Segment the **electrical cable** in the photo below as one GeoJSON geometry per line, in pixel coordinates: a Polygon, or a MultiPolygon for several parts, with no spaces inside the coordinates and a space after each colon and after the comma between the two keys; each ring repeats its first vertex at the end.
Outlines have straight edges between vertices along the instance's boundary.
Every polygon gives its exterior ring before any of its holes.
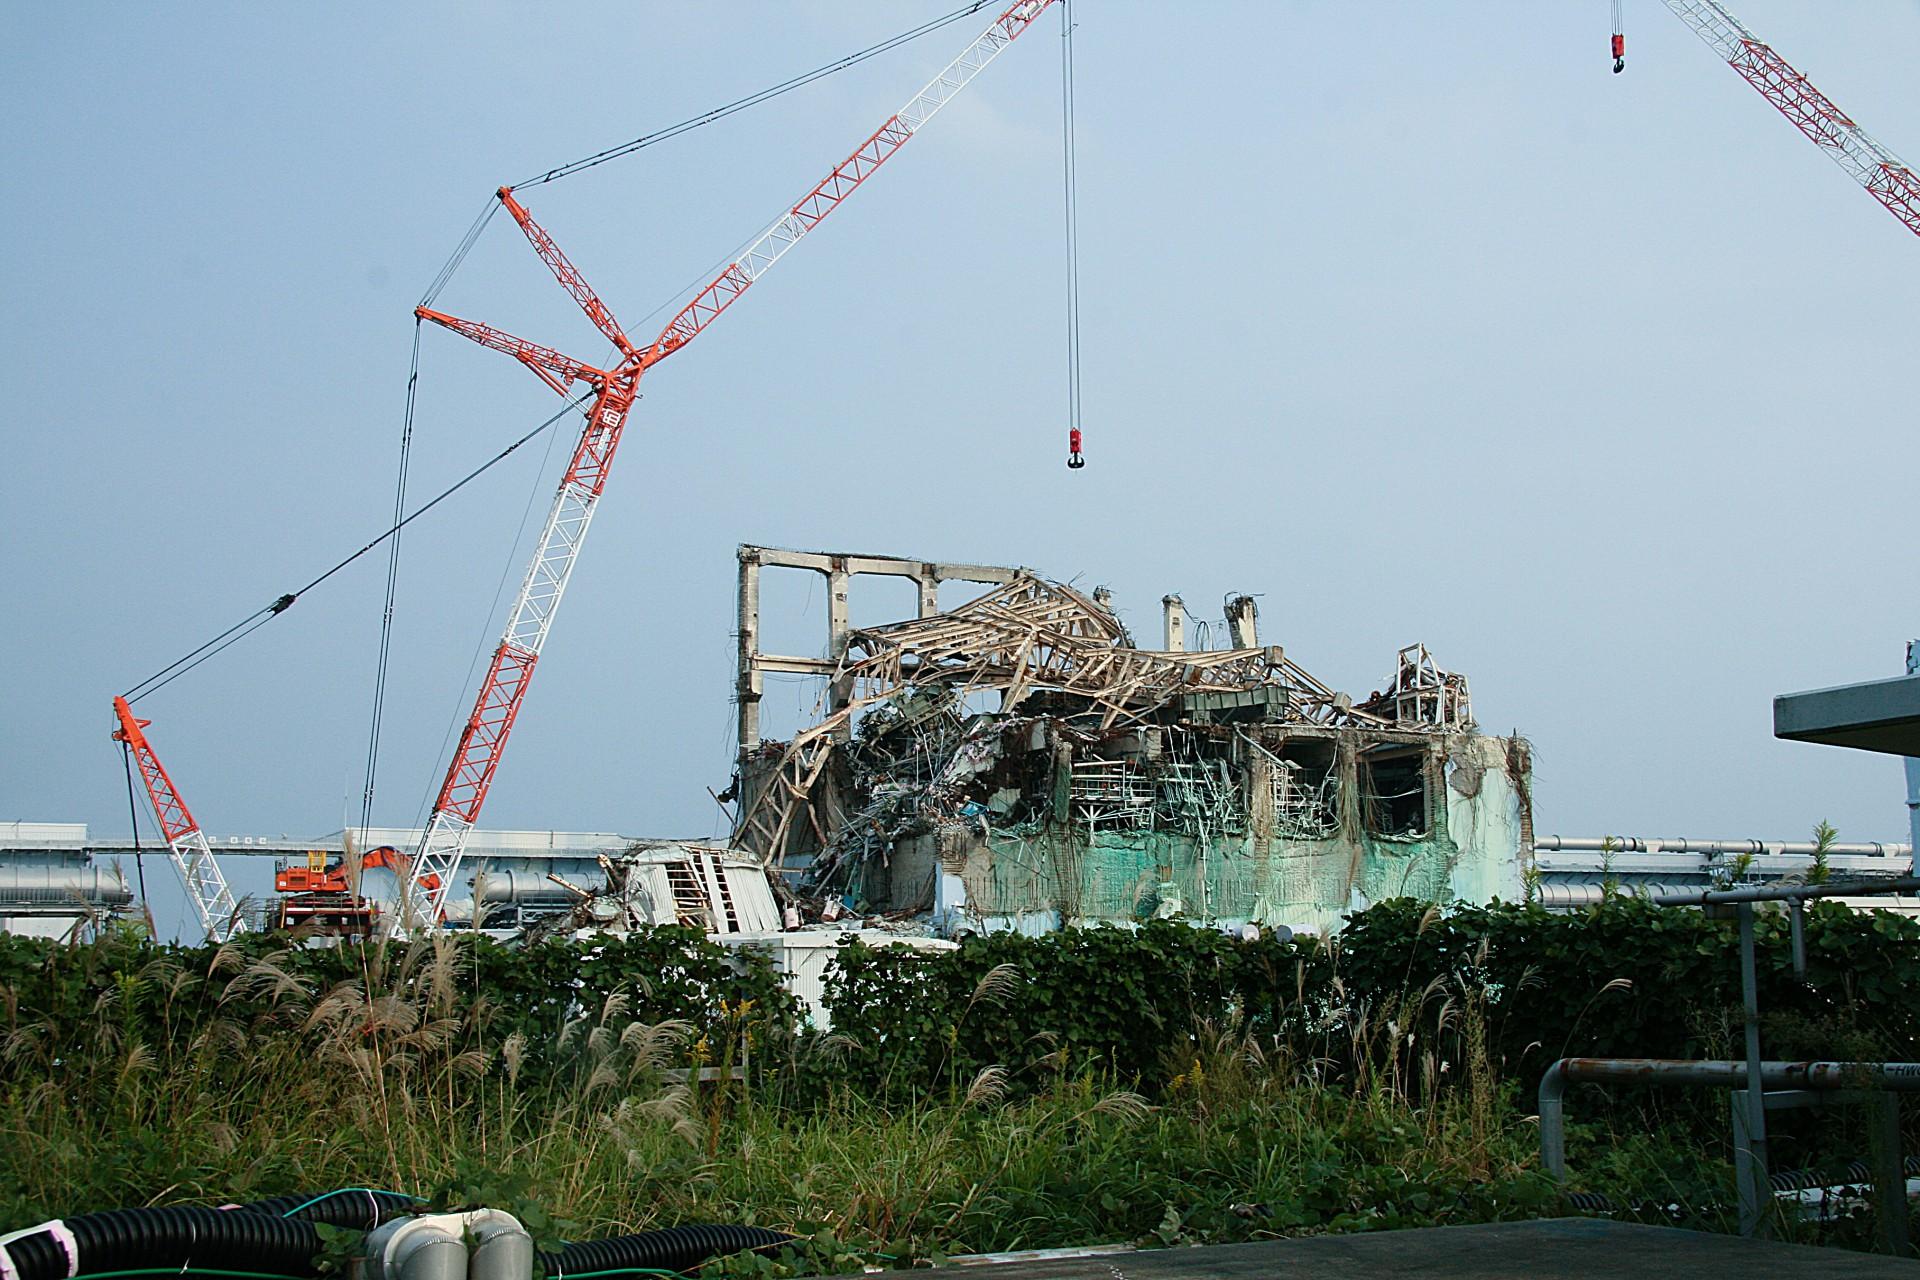
{"type": "Polygon", "coordinates": [[[559,411],[523,435],[391,527],[295,591],[287,593],[137,685],[125,695],[129,704],[158,690],[257,629],[290,607],[295,601],[383,543],[526,444],[584,405],[595,393],[589,388],[573,399],[559,411]]]}
{"type": "Polygon", "coordinates": [[[1077,247],[1077,164],[1076,160],[1073,62],[1073,28],[1070,0],[1061,0],[1062,50],[1063,198],[1065,223],[1067,306],[1068,469],[1079,469],[1085,466],[1082,450],[1079,281],[1077,247]]]}
{"type": "Polygon", "coordinates": [[[717,121],[737,112],[760,104],[898,47],[987,7],[988,0],[977,1],[830,63],[676,124],[558,167],[513,185],[516,190],[558,180],[622,157],[695,128],[717,121]]]}
{"type": "Polygon", "coordinates": [[[280,1217],[291,1218],[327,1201],[346,1195],[365,1195],[373,1212],[371,1216],[378,1217],[383,1200],[390,1205],[396,1205],[400,1202],[426,1203],[424,1198],[413,1194],[358,1186],[333,1189],[308,1198],[281,1210],[279,1206],[287,1201],[294,1200],[291,1196],[240,1206],[244,1211],[261,1212],[273,1212],[280,1217]]]}
{"type": "Polygon", "coordinates": [[[382,611],[361,814],[361,827],[363,832],[370,826],[377,774],[377,766],[396,597],[397,578],[402,541],[397,530],[404,513],[419,369],[422,322],[416,317],[409,376],[407,383],[393,516],[396,523],[396,531],[390,542],[384,605],[382,611]]]}

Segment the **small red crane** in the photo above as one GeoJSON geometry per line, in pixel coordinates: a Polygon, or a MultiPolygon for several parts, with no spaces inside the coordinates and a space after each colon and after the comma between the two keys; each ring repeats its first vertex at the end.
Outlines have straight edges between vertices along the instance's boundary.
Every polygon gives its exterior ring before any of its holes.
{"type": "Polygon", "coordinates": [[[155,817],[198,919],[213,942],[224,942],[246,930],[236,900],[208,842],[143,731],[152,721],[135,718],[125,697],[115,697],[114,706],[119,728],[110,736],[123,744],[137,765],[155,817]]]}

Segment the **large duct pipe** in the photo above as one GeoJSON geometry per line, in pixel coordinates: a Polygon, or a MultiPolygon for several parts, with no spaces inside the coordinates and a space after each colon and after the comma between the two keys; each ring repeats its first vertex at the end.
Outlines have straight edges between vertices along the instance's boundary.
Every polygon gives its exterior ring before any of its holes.
{"type": "Polygon", "coordinates": [[[67,862],[33,861],[0,863],[0,905],[54,905],[123,906],[133,901],[131,889],[115,869],[67,862]]]}
{"type": "MultiPolygon", "coordinates": [[[[578,900],[579,894],[570,892],[543,874],[505,869],[477,873],[474,878],[474,896],[484,903],[545,904],[563,904],[578,900]]],[[[591,893],[598,885],[581,884],[577,887],[591,893]]]]}

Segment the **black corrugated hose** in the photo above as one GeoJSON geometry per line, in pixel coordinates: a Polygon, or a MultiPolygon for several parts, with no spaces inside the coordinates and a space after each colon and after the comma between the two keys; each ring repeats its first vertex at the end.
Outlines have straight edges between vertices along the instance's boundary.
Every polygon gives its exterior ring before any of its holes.
{"type": "Polygon", "coordinates": [[[20,1280],[56,1280],[123,1270],[156,1268],[245,1270],[294,1277],[313,1276],[321,1242],[313,1222],[259,1213],[192,1206],[107,1210],[50,1223],[4,1245],[5,1252],[20,1280]]]}
{"type": "Polygon", "coordinates": [[[399,1193],[356,1188],[321,1194],[282,1196],[237,1206],[240,1211],[283,1217],[362,1231],[369,1231],[391,1219],[411,1212],[421,1203],[417,1198],[399,1193]]]}
{"type": "MultiPolygon", "coordinates": [[[[357,1189],[314,1196],[285,1196],[222,1209],[192,1206],[111,1210],[48,1223],[0,1241],[0,1278],[7,1280],[57,1280],[137,1269],[211,1269],[245,1271],[293,1278],[314,1276],[321,1243],[316,1224],[366,1231],[413,1210],[419,1202],[401,1194],[357,1189]]],[[[764,1228],[731,1225],[690,1225],[567,1245],[538,1256],[549,1278],[633,1268],[688,1272],[713,1257],[776,1246],[794,1237],[764,1228]]]]}
{"type": "Polygon", "coordinates": [[[566,1245],[556,1252],[542,1252],[537,1256],[550,1280],[563,1280],[564,1276],[635,1268],[687,1272],[714,1257],[772,1247],[795,1239],[789,1234],[758,1227],[731,1225],[689,1225],[566,1245]]]}

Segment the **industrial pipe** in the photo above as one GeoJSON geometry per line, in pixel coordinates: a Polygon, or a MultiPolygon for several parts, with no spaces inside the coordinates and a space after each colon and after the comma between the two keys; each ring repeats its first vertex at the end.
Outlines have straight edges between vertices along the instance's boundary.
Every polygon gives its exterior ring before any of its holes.
{"type": "MultiPolygon", "coordinates": [[[[1693,853],[1714,856],[1735,855],[1787,855],[1812,856],[1820,847],[1808,841],[1789,842],[1746,840],[1714,840],[1625,837],[1574,837],[1547,836],[1536,838],[1532,847],[1535,852],[1693,853]]],[[[1847,842],[1828,845],[1825,850],[1828,854],[1858,856],[1912,856],[1913,846],[1907,843],[1847,842]]]]}
{"type": "MultiPolygon", "coordinates": [[[[1539,1083],[1538,1100],[1542,1164],[1557,1181],[1565,1178],[1565,1135],[1564,1100],[1567,1085],[1574,1083],[1603,1083],[1738,1088],[1748,1085],[1748,1065],[1745,1061],[1587,1058],[1563,1058],[1550,1065],[1539,1083]]],[[[1760,1062],[1759,1075],[1764,1088],[1821,1091],[1875,1088],[1896,1092],[1920,1092],[1920,1063],[1883,1063],[1824,1061],[1760,1062]]]]}
{"type": "Polygon", "coordinates": [[[1728,889],[1706,889],[1654,884],[1626,884],[1609,891],[1606,886],[1589,884],[1571,885],[1547,883],[1538,886],[1539,904],[1550,907],[1572,907],[1590,905],[1610,897],[1639,899],[1658,905],[1711,905],[1776,901],[1794,903],[1830,897],[1862,897],[1920,892],[1920,875],[1810,884],[1775,884],[1744,886],[1728,889]]]}
{"type": "Polygon", "coordinates": [[[1648,896],[1649,900],[1660,905],[1703,905],[1766,902],[1802,902],[1822,898],[1884,895],[1920,891],[1920,876],[1899,877],[1789,885],[1780,884],[1745,886],[1726,889],[1698,890],[1694,889],[1674,890],[1648,896]]]}
{"type": "Polygon", "coordinates": [[[132,893],[124,878],[110,868],[27,862],[0,864],[0,904],[19,905],[85,904],[96,906],[121,906],[132,902],[132,893]]]}

